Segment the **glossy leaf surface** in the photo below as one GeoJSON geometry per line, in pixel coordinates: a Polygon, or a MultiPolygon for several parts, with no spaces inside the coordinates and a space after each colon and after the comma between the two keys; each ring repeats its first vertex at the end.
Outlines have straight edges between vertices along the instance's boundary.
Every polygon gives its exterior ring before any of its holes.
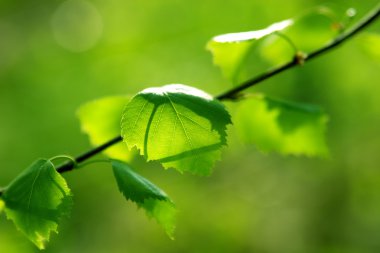
{"type": "Polygon", "coordinates": [[[130,148],[137,147],[147,160],[157,160],[162,163],[165,168],[174,168],[181,172],[188,172],[200,175],[209,175],[215,162],[220,156],[222,146],[226,144],[226,125],[231,123],[229,114],[221,103],[202,91],[185,85],[174,84],[156,88],[148,88],[137,94],[125,108],[122,120],[122,136],[124,140],[130,148]]]}

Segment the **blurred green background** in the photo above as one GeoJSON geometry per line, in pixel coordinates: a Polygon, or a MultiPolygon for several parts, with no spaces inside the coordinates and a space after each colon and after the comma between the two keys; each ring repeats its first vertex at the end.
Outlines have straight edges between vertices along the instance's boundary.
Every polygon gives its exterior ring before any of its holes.
{"type": "MultiPolygon", "coordinates": [[[[59,235],[53,235],[46,252],[90,252],[94,253],[143,252],[229,252],[296,253],[300,252],[347,253],[380,252],[380,98],[380,60],[365,53],[358,40],[354,39],[340,49],[265,82],[256,89],[277,97],[322,105],[330,116],[328,139],[332,157],[324,160],[264,154],[251,147],[240,144],[231,128],[230,147],[224,150],[223,160],[218,163],[212,177],[202,178],[179,174],[173,170],[165,171],[156,163],[145,164],[140,158],[133,162],[134,167],[166,191],[176,203],[180,211],[176,239],[172,242],[154,221],[149,221],[142,210],[138,210],[134,204],[124,201],[115,184],[111,170],[103,165],[93,165],[65,175],[74,194],[74,205],[71,218],[63,221],[59,235]]],[[[89,148],[87,137],[81,133],[75,111],[82,104],[92,99],[115,94],[133,94],[144,88],[172,83],[182,83],[203,89],[212,94],[217,94],[231,86],[213,65],[210,53],[205,50],[205,45],[212,36],[222,33],[261,29],[274,22],[293,17],[306,10],[325,3],[343,8],[356,7],[359,17],[377,4],[378,0],[354,1],[291,0],[286,2],[280,1],[237,0],[215,1],[146,0],[136,1],[107,0],[82,1],[36,0],[0,0],[0,185],[5,186],[37,157],[51,157],[58,154],[79,154],[89,148]]],[[[0,221],[0,253],[39,252],[2,214],[0,221]]],[[[367,30],[380,32],[380,21],[367,30]]]]}

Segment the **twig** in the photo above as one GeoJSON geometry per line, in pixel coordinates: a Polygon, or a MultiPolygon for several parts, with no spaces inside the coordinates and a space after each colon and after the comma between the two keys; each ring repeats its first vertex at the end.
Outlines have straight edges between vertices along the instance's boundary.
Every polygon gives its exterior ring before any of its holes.
{"type": "MultiPolygon", "coordinates": [[[[315,58],[337,47],[352,37],[372,23],[380,16],[380,4],[375,8],[352,28],[345,32],[340,35],[332,41],[323,47],[316,50],[303,57],[303,62],[305,62],[315,58]]],[[[294,58],[293,61],[287,63],[283,65],[273,69],[258,76],[245,82],[240,85],[217,96],[214,98],[221,100],[227,100],[236,98],[240,92],[253,86],[269,78],[285,71],[300,64],[298,58],[294,58]]]]}

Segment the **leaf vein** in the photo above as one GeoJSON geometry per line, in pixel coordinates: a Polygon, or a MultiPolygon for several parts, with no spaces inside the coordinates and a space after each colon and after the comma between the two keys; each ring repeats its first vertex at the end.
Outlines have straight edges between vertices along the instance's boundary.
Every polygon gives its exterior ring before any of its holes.
{"type": "Polygon", "coordinates": [[[180,119],[180,115],[170,97],[169,94],[165,93],[165,95],[168,99],[172,107],[175,112],[177,118],[181,124],[183,131],[186,137],[186,139],[191,149],[190,148],[190,152],[191,152],[196,155],[198,153],[194,152],[194,147],[191,139],[187,132],[187,131],[181,118],[180,119]]]}
{"type": "Polygon", "coordinates": [[[30,209],[31,199],[34,191],[34,187],[37,180],[40,175],[40,174],[42,170],[43,169],[41,169],[37,171],[37,174],[33,181],[32,185],[31,186],[30,195],[29,195],[27,208],[28,210],[30,209]]]}
{"type": "Polygon", "coordinates": [[[163,105],[158,116],[158,119],[152,134],[152,138],[154,137],[157,132],[159,125],[160,125],[163,112],[166,105],[167,104],[163,104],[163,105]]]}
{"type": "Polygon", "coordinates": [[[211,131],[205,127],[198,122],[194,120],[188,116],[182,113],[178,113],[179,115],[187,119],[196,125],[203,129],[207,131],[211,131]]]}
{"type": "Polygon", "coordinates": [[[133,128],[131,129],[135,129],[136,126],[141,117],[143,111],[145,107],[148,103],[148,101],[146,101],[143,106],[142,106],[140,111],[135,122],[134,121],[133,128]]]}

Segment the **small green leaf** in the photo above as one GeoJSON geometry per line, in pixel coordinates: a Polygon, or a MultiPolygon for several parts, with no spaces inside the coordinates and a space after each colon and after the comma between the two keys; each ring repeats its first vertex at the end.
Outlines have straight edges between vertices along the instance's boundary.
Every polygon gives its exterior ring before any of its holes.
{"type": "Polygon", "coordinates": [[[265,29],[261,30],[245,32],[224,34],[215,37],[207,44],[207,48],[213,55],[213,60],[214,64],[220,67],[223,73],[226,78],[235,82],[240,68],[244,63],[249,52],[257,41],[273,33],[284,29],[294,22],[291,20],[286,20],[281,22],[275,23],[265,29]]]}
{"type": "Polygon", "coordinates": [[[294,23],[290,26],[285,29],[282,33],[288,37],[296,46],[299,50],[303,52],[308,53],[321,47],[325,45],[336,37],[339,33],[341,28],[340,25],[340,20],[337,16],[334,11],[327,7],[318,7],[299,16],[294,19],[294,23]]]}
{"type": "Polygon", "coordinates": [[[147,160],[157,160],[162,163],[165,168],[174,168],[181,172],[185,171],[200,175],[209,175],[216,160],[220,159],[221,147],[226,144],[226,125],[231,123],[229,114],[221,103],[202,91],[185,85],[174,84],[156,88],[149,88],[138,93],[124,109],[122,121],[122,136],[124,140],[130,148],[136,146],[147,160]]]}
{"type": "Polygon", "coordinates": [[[208,43],[207,48],[212,52],[214,64],[221,68],[223,75],[234,84],[237,84],[245,81],[275,65],[279,65],[292,61],[297,52],[308,53],[324,45],[333,39],[338,35],[339,30],[336,19],[333,12],[327,8],[321,7],[295,18],[275,23],[265,29],[253,31],[227,34],[216,36],[208,43]]]}
{"type": "Polygon", "coordinates": [[[325,141],[325,136],[327,117],[320,108],[315,106],[281,101],[262,96],[257,96],[240,102],[235,119],[235,125],[242,140],[246,142],[254,144],[262,151],[276,151],[282,154],[288,154],[314,156],[328,156],[328,150],[325,141]]]}
{"type": "Polygon", "coordinates": [[[72,205],[72,198],[70,190],[67,185],[65,179],[55,170],[54,165],[48,160],[40,159],[35,162],[14,180],[7,188],[2,197],[5,202],[5,211],[8,218],[12,220],[18,229],[22,232],[40,249],[44,249],[46,244],[49,240],[51,231],[58,233],[58,223],[61,217],[68,215],[72,205]]]}
{"type": "Polygon", "coordinates": [[[175,228],[175,220],[177,211],[171,199],[162,190],[145,178],[133,171],[126,163],[116,160],[112,160],[111,162],[116,180],[120,191],[124,195],[126,199],[135,202],[140,207],[144,208],[148,216],[154,218],[162,226],[169,237],[173,239],[173,235],[175,228]]]}
{"type": "MultiPolygon", "coordinates": [[[[120,122],[123,109],[130,99],[124,96],[113,96],[111,97],[107,97],[92,101],[81,106],[77,112],[77,114],[81,124],[82,131],[89,135],[90,141],[92,145],[97,146],[102,144],[119,135],[120,135],[120,122]]],[[[119,143],[105,150],[104,153],[109,157],[125,161],[130,161],[131,155],[124,143],[119,143]]]]}

